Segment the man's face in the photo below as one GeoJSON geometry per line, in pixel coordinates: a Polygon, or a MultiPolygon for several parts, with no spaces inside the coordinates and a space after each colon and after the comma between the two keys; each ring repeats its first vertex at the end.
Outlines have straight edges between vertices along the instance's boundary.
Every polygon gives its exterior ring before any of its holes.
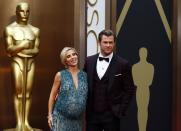
{"type": "Polygon", "coordinates": [[[17,18],[19,22],[27,22],[29,17],[29,5],[27,3],[24,3],[20,4],[21,5],[17,8],[16,12],[17,18]]]}
{"type": "Polygon", "coordinates": [[[99,40],[100,50],[103,56],[106,56],[112,53],[114,48],[115,43],[114,40],[114,36],[107,36],[103,35],[102,38],[102,39],[100,42],[99,40]]]}

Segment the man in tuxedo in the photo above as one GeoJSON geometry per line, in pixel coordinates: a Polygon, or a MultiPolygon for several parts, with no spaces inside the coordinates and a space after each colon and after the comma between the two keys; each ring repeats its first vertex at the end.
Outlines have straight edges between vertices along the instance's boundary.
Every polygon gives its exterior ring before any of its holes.
{"type": "Polygon", "coordinates": [[[87,73],[88,79],[88,84],[89,90],[87,103],[86,120],[86,125],[87,131],[120,131],[120,120],[125,114],[131,99],[135,91],[135,89],[131,73],[131,68],[128,62],[114,53],[113,51],[115,44],[116,37],[114,33],[110,30],[104,30],[99,33],[98,39],[98,43],[100,46],[100,53],[88,57],[85,62],[84,69],[87,73]]]}

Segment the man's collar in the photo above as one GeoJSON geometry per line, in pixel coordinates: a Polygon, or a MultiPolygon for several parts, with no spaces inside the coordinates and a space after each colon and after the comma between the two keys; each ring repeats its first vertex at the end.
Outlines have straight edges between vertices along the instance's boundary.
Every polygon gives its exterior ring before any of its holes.
{"type": "Polygon", "coordinates": [[[106,56],[103,56],[100,51],[98,58],[99,57],[109,58],[111,60],[113,56],[113,52],[110,54],[106,56]]]}

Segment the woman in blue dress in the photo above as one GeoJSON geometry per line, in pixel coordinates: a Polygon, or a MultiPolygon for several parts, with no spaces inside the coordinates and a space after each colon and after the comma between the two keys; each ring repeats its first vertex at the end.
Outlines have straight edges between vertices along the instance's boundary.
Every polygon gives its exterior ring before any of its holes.
{"type": "Polygon", "coordinates": [[[60,55],[61,61],[65,66],[66,68],[56,73],[51,91],[48,104],[48,123],[52,131],[82,131],[83,129],[83,117],[85,110],[86,106],[87,94],[88,90],[86,73],[79,69],[78,66],[78,56],[77,52],[74,48],[70,47],[66,47],[61,51],[60,55]]]}

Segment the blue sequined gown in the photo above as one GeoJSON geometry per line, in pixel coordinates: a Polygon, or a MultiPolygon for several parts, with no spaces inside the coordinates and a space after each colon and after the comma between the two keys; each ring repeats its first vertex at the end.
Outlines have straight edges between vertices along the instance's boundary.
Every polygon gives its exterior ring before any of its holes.
{"type": "Polygon", "coordinates": [[[87,78],[86,73],[81,70],[79,71],[77,75],[78,77],[78,86],[76,90],[71,73],[67,70],[62,70],[61,72],[60,70],[61,80],[61,85],[57,100],[56,100],[52,115],[53,119],[53,126],[52,131],[82,131],[83,125],[83,115],[85,111],[86,106],[87,92],[88,94],[87,78]]]}

